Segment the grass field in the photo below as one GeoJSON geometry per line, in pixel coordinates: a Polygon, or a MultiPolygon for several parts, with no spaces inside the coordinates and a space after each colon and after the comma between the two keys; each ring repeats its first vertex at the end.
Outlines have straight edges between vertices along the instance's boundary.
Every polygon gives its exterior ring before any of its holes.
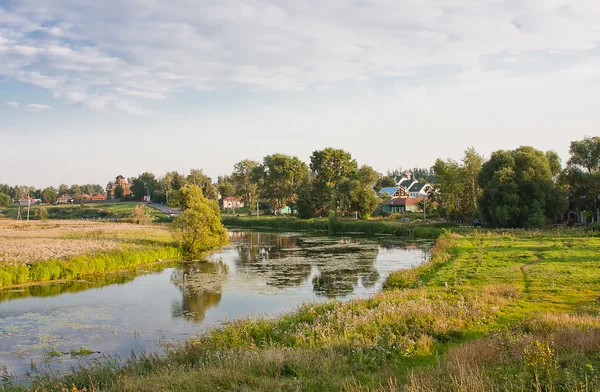
{"type": "MultiPolygon", "coordinates": [[[[37,211],[43,207],[47,209],[49,219],[67,219],[90,220],[121,220],[131,218],[133,210],[140,202],[117,202],[113,203],[90,203],[82,205],[78,204],[67,204],[43,206],[37,205],[31,206],[30,213],[30,219],[35,220],[37,216],[37,211]]],[[[0,218],[16,219],[18,212],[18,206],[11,206],[0,212],[0,218]]],[[[165,215],[156,210],[152,209],[152,213],[156,220],[165,215]]],[[[27,209],[22,207],[21,212],[23,219],[26,219],[27,209]]]]}
{"type": "Polygon", "coordinates": [[[180,251],[174,246],[172,238],[166,226],[162,225],[142,225],[85,221],[80,220],[70,221],[61,220],[45,221],[29,221],[0,220],[0,287],[36,282],[63,279],[74,279],[88,274],[99,273],[155,262],[159,259],[172,259],[181,257],[180,251]]]}
{"type": "Polygon", "coordinates": [[[531,232],[485,233],[476,232],[466,236],[444,233],[437,242],[428,265],[392,274],[383,292],[367,299],[304,305],[295,312],[272,320],[256,319],[237,320],[170,349],[163,355],[142,356],[122,364],[111,360],[62,376],[51,375],[36,379],[33,385],[39,391],[67,388],[107,391],[212,391],[216,390],[325,391],[600,391],[600,239],[581,232],[531,232]]]}

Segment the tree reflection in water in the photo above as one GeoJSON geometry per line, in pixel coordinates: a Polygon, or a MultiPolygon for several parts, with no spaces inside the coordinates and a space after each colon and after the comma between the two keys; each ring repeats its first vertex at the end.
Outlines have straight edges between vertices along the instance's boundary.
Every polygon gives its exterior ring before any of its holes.
{"type": "Polygon", "coordinates": [[[288,288],[300,286],[306,283],[311,284],[316,294],[334,297],[352,293],[357,285],[372,287],[378,280],[380,276],[374,265],[380,247],[376,243],[348,238],[309,237],[290,236],[262,233],[238,232],[233,234],[233,241],[241,244],[237,246],[238,257],[236,261],[236,269],[245,273],[259,275],[265,278],[266,284],[280,288],[288,288]]]}
{"type": "Polygon", "coordinates": [[[198,321],[204,320],[206,312],[211,308],[215,307],[220,303],[222,296],[222,286],[227,277],[228,269],[227,265],[220,261],[214,262],[203,262],[195,264],[186,264],[174,270],[171,276],[171,281],[179,288],[182,293],[182,297],[181,301],[173,301],[172,310],[173,317],[184,317],[189,320],[198,321]]]}

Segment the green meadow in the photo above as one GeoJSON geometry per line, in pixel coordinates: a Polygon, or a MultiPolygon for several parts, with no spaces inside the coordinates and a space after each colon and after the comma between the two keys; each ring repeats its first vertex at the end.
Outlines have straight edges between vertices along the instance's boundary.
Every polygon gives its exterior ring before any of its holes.
{"type": "MultiPolygon", "coordinates": [[[[440,236],[428,264],[391,275],[382,292],[367,299],[304,305],[294,312],[272,319],[257,318],[236,320],[175,346],[169,346],[163,355],[144,355],[122,362],[115,359],[77,369],[66,375],[44,375],[34,378],[30,387],[38,391],[60,390],[131,391],[213,391],[217,390],[262,391],[600,391],[600,238],[580,231],[526,232],[476,232],[462,235],[445,232],[440,236]]],[[[26,386],[5,386],[9,390],[27,390],[26,386]]]]}
{"type": "MultiPolygon", "coordinates": [[[[48,219],[77,219],[100,220],[122,220],[132,218],[132,214],[135,206],[141,204],[138,202],[117,202],[113,203],[95,203],[48,205],[47,206],[33,205],[30,209],[30,219],[37,219],[38,213],[39,208],[46,208],[48,215],[48,219]]],[[[18,214],[18,206],[11,206],[0,212],[0,217],[12,219],[16,219],[18,214]]],[[[152,214],[157,220],[166,215],[156,210],[152,209],[152,214]]],[[[27,215],[27,207],[21,207],[21,213],[22,219],[26,219],[27,215]]]]}

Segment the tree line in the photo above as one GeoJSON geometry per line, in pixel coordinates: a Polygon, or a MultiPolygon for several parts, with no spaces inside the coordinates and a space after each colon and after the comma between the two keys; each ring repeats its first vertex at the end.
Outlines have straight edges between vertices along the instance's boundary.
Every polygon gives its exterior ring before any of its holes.
{"type": "Polygon", "coordinates": [[[599,222],[598,201],[600,194],[600,137],[587,137],[582,140],[570,142],[570,157],[564,167],[556,151],[543,152],[530,146],[523,146],[513,150],[496,150],[487,161],[472,148],[466,150],[461,161],[437,159],[432,169],[436,177],[435,189],[430,195],[437,213],[444,218],[457,221],[466,221],[475,217],[484,218],[491,226],[522,228],[542,227],[553,222],[576,221],[579,216],[599,222]]]}
{"type": "MultiPolygon", "coordinates": [[[[600,137],[588,137],[570,144],[570,157],[564,166],[556,153],[552,151],[544,152],[529,146],[523,146],[516,149],[494,151],[488,160],[469,147],[460,161],[438,158],[431,168],[412,168],[413,178],[433,185],[426,201],[420,203],[421,209],[427,203],[428,216],[454,221],[468,222],[474,218],[482,218],[495,227],[540,227],[554,221],[575,219],[577,215],[599,222],[598,201],[600,194],[600,137]]],[[[301,218],[321,216],[355,216],[366,220],[386,198],[376,192],[385,187],[395,187],[403,171],[399,168],[381,175],[368,165],[359,165],[349,152],[339,149],[327,148],[312,152],[309,164],[294,156],[275,154],[265,156],[261,162],[245,159],[236,163],[230,175],[218,176],[216,183],[200,169],[193,169],[186,175],[173,171],[159,177],[148,171],[130,179],[133,200],[140,200],[149,194],[155,202],[162,202],[177,206],[183,203],[182,189],[187,185],[194,185],[201,189],[204,197],[214,201],[219,197],[236,196],[243,200],[251,213],[257,209],[270,209],[276,213],[287,207],[301,218]]],[[[57,189],[51,188],[41,189],[0,185],[0,204],[3,197],[17,199],[26,193],[50,203],[56,194],[105,193],[101,185],[67,186],[63,184],[57,189]]]]}
{"type": "Polygon", "coordinates": [[[104,195],[105,191],[104,187],[98,184],[71,185],[61,184],[56,188],[52,186],[44,188],[38,188],[31,186],[11,186],[7,184],[0,184],[0,206],[9,206],[14,202],[26,196],[36,199],[40,199],[43,203],[50,204],[54,203],[59,195],[66,194],[72,196],[77,200],[81,198],[81,195],[104,195]]]}

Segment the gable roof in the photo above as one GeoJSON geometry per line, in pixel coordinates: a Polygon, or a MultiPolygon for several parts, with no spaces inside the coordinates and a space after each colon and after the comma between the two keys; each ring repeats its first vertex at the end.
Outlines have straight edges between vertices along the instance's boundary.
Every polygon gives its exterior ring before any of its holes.
{"type": "Polygon", "coordinates": [[[429,184],[425,183],[416,182],[416,183],[411,186],[409,190],[409,192],[419,192],[429,184]]]}
{"type": "Polygon", "coordinates": [[[377,193],[381,194],[386,193],[390,195],[391,196],[398,191],[398,187],[386,187],[379,190],[379,192],[377,193]]]}
{"type": "Polygon", "coordinates": [[[401,186],[405,188],[406,189],[411,188],[409,187],[413,184],[414,180],[404,179],[399,184],[399,186],[401,186]]]}

